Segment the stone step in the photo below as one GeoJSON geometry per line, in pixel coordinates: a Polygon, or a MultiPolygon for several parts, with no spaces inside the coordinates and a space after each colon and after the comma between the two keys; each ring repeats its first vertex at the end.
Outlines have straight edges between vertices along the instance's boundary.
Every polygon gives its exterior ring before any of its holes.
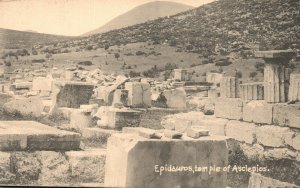
{"type": "Polygon", "coordinates": [[[0,151],[8,151],[39,150],[50,150],[54,151],[63,150],[75,150],[79,149],[80,143],[80,134],[75,133],[61,130],[37,122],[29,121],[0,121],[0,151]]]}

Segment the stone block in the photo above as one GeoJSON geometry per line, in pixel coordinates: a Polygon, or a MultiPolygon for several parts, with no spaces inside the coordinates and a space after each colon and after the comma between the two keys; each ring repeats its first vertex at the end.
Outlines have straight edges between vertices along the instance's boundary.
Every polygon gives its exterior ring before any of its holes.
{"type": "Polygon", "coordinates": [[[204,167],[210,164],[222,167],[227,165],[228,155],[228,151],[225,138],[221,137],[203,137],[196,140],[185,136],[182,140],[172,140],[168,139],[164,140],[148,139],[136,135],[123,133],[121,134],[116,134],[109,138],[107,152],[105,175],[105,186],[120,187],[198,187],[213,188],[217,187],[222,188],[226,188],[226,172],[203,172],[199,173],[190,171],[180,172],[170,172],[164,171],[160,174],[159,169],[165,165],[184,166],[194,168],[195,164],[199,167],[204,167]]]}
{"type": "Polygon", "coordinates": [[[255,141],[255,128],[256,128],[255,124],[251,123],[244,122],[232,120],[233,121],[229,121],[226,127],[226,136],[230,137],[241,142],[244,142],[249,144],[253,144],[255,141]]]}
{"type": "Polygon", "coordinates": [[[216,89],[212,89],[208,90],[208,98],[210,98],[214,99],[220,97],[220,92],[216,89]]]}
{"type": "Polygon", "coordinates": [[[273,105],[265,102],[266,101],[251,101],[247,103],[244,103],[243,108],[243,119],[244,121],[257,123],[264,124],[272,124],[273,122],[273,105]]]}
{"type": "Polygon", "coordinates": [[[187,70],[183,69],[174,69],[174,80],[181,81],[187,81],[189,80],[189,76],[187,70]]]}
{"type": "Polygon", "coordinates": [[[215,116],[217,117],[229,119],[236,120],[241,120],[242,118],[243,102],[241,99],[235,98],[217,98],[215,102],[215,116]]]}
{"type": "Polygon", "coordinates": [[[208,130],[211,136],[212,135],[216,135],[225,136],[225,128],[229,120],[220,118],[216,118],[212,116],[203,116],[202,120],[196,125],[198,125],[203,128],[208,130]]]}
{"type": "Polygon", "coordinates": [[[75,182],[86,183],[103,183],[104,181],[105,166],[106,152],[104,149],[89,149],[91,150],[79,151],[70,151],[65,153],[70,165],[71,175],[75,182]]]}
{"type": "Polygon", "coordinates": [[[297,153],[286,148],[269,148],[271,149],[266,149],[264,152],[264,158],[270,160],[275,160],[288,159],[293,160],[297,157],[297,153]]]}
{"type": "Polygon", "coordinates": [[[140,117],[142,113],[142,112],[129,109],[125,108],[120,109],[112,107],[102,107],[98,110],[97,114],[101,114],[96,116],[100,116],[100,119],[97,123],[98,126],[102,127],[106,127],[120,129],[127,126],[130,127],[135,127],[139,126],[140,121],[141,121],[140,117]]]}
{"type": "Polygon", "coordinates": [[[258,144],[254,144],[240,143],[240,147],[241,149],[248,159],[253,160],[259,159],[263,158],[264,154],[264,147],[258,144]]]}
{"type": "Polygon", "coordinates": [[[53,99],[56,103],[57,107],[80,108],[80,105],[87,104],[89,104],[89,101],[93,93],[94,85],[89,83],[83,82],[73,82],[69,81],[69,82],[56,81],[53,85],[53,99]]]}
{"type": "Polygon", "coordinates": [[[206,80],[207,82],[216,84],[220,83],[223,76],[223,74],[217,73],[207,73],[206,76],[206,80]]]}
{"type": "Polygon", "coordinates": [[[73,109],[71,113],[70,120],[70,125],[75,129],[80,131],[84,128],[91,127],[92,125],[92,120],[91,113],[87,112],[84,112],[87,110],[83,109],[73,109]]]}
{"type": "Polygon", "coordinates": [[[293,105],[281,104],[278,104],[274,105],[273,117],[273,121],[275,125],[292,127],[293,128],[300,128],[300,109],[299,111],[300,105],[298,104],[293,105]]]}
{"type": "Polygon", "coordinates": [[[188,137],[195,138],[199,138],[204,136],[208,136],[209,135],[209,131],[197,126],[192,126],[188,128],[186,133],[188,137]]]}
{"type": "Polygon", "coordinates": [[[166,138],[173,139],[181,139],[182,135],[183,134],[179,132],[166,129],[164,131],[164,135],[166,138]]]}
{"type": "Polygon", "coordinates": [[[121,104],[123,106],[129,106],[127,105],[128,103],[128,90],[124,90],[118,89],[114,92],[112,105],[119,104],[121,104]]]}
{"type": "Polygon", "coordinates": [[[35,77],[32,82],[32,90],[35,91],[50,91],[48,92],[52,91],[52,89],[53,79],[49,78],[41,77],[35,77]]]}
{"type": "MultiPolygon", "coordinates": [[[[136,128],[138,132],[138,135],[145,138],[152,139],[160,139],[162,136],[158,134],[157,133],[155,130],[141,127],[137,127],[139,128],[136,128]]],[[[125,132],[127,131],[129,130],[125,130],[125,132]]],[[[124,130],[123,131],[124,133],[124,130]]]]}
{"type": "Polygon", "coordinates": [[[70,181],[69,164],[64,154],[60,153],[61,152],[47,151],[38,151],[40,152],[36,152],[36,159],[41,162],[39,175],[38,182],[39,185],[48,186],[68,185],[70,181]]]}
{"type": "Polygon", "coordinates": [[[265,177],[257,173],[252,173],[250,179],[249,178],[249,183],[248,188],[276,188],[274,187],[279,188],[298,188],[300,187],[286,182],[282,182],[278,180],[273,179],[268,177],[265,177]]]}
{"type": "Polygon", "coordinates": [[[300,133],[295,133],[291,132],[288,136],[287,134],[285,138],[285,143],[292,147],[296,150],[300,151],[300,133]]]}
{"type": "Polygon", "coordinates": [[[264,126],[260,126],[256,128],[256,136],[257,142],[265,146],[274,147],[284,147],[285,145],[285,139],[288,135],[290,133],[290,129],[286,127],[279,127],[272,125],[268,125],[264,126]]]}
{"type": "MultiPolygon", "coordinates": [[[[271,50],[267,51],[255,51],[255,57],[264,58],[268,58],[272,59],[279,58],[286,58],[290,59],[294,57],[293,56],[297,55],[295,54],[297,53],[291,50],[271,50]]],[[[286,62],[281,62],[284,63],[286,62]]]]}
{"type": "Polygon", "coordinates": [[[32,98],[20,99],[15,99],[6,103],[3,105],[3,109],[6,113],[13,114],[18,114],[22,116],[37,117],[41,117],[43,110],[43,104],[41,99],[37,97],[30,97],[32,98]]]}
{"type": "Polygon", "coordinates": [[[186,108],[186,93],[184,89],[182,88],[176,88],[178,89],[165,90],[163,93],[167,101],[166,100],[167,107],[172,108],[186,108]]]}
{"type": "Polygon", "coordinates": [[[264,98],[264,83],[262,82],[257,82],[255,83],[250,83],[240,84],[240,96],[242,100],[263,100],[264,98]]]}
{"type": "Polygon", "coordinates": [[[151,105],[151,92],[150,85],[149,83],[133,82],[129,82],[125,83],[125,89],[128,90],[128,105],[132,107],[150,107],[151,105]]]}
{"type": "Polygon", "coordinates": [[[78,149],[80,144],[80,136],[79,134],[61,130],[39,123],[30,121],[1,121],[0,124],[1,146],[1,150],[15,151],[22,150],[69,150],[78,149]]]}
{"type": "Polygon", "coordinates": [[[16,176],[15,175],[11,170],[11,165],[10,160],[11,154],[9,153],[4,152],[0,152],[0,185],[9,184],[13,184],[15,181],[16,176]]]}

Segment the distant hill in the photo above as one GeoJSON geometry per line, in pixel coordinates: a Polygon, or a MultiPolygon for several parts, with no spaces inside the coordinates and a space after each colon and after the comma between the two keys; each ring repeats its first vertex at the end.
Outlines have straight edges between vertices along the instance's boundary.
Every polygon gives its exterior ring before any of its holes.
{"type": "Polygon", "coordinates": [[[160,17],[163,17],[173,15],[190,9],[195,8],[194,7],[187,5],[178,3],[163,1],[155,1],[157,2],[152,2],[141,5],[115,18],[103,26],[100,27],[90,32],[84,34],[84,36],[90,35],[93,34],[106,32],[114,29],[118,29],[137,24],[156,19],[160,17]]]}
{"type": "Polygon", "coordinates": [[[153,42],[157,44],[161,44],[166,42],[175,47],[192,52],[204,54],[222,53],[226,55],[232,52],[247,53],[252,50],[283,49],[292,48],[300,49],[300,0],[219,0],[179,14],[169,17],[160,18],[155,20],[121,29],[108,32],[102,34],[94,35],[87,39],[88,43],[101,42],[105,45],[114,45],[141,42],[153,42]]]}
{"type": "Polygon", "coordinates": [[[68,40],[73,39],[75,39],[75,37],[62,36],[39,33],[24,31],[19,31],[7,29],[0,28],[0,47],[5,48],[29,48],[35,44],[50,43],[68,40]]]}

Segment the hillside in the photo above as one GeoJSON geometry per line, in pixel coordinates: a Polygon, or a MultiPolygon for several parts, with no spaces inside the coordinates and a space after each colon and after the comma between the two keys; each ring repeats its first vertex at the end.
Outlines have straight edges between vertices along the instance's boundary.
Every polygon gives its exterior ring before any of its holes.
{"type": "Polygon", "coordinates": [[[247,55],[247,50],[264,49],[280,49],[295,48],[300,49],[300,1],[296,0],[219,0],[190,11],[185,12],[169,17],[160,18],[156,20],[109,32],[102,34],[94,35],[86,39],[89,43],[101,42],[103,44],[114,45],[138,42],[153,42],[157,44],[161,44],[167,42],[171,45],[201,54],[208,54],[219,53],[228,54],[231,52],[238,52],[247,55]]]}
{"type": "Polygon", "coordinates": [[[4,29],[0,28],[0,46],[3,48],[31,48],[34,44],[39,43],[50,43],[72,39],[75,39],[75,37],[62,36],[46,34],[24,31],[19,31],[7,29],[4,29]]]}
{"type": "Polygon", "coordinates": [[[137,24],[156,19],[160,17],[163,17],[176,14],[193,8],[194,7],[183,4],[171,2],[163,1],[155,1],[157,2],[152,2],[141,5],[115,18],[103,26],[100,27],[90,32],[84,34],[84,36],[100,33],[106,32],[114,29],[118,29],[137,24]]]}

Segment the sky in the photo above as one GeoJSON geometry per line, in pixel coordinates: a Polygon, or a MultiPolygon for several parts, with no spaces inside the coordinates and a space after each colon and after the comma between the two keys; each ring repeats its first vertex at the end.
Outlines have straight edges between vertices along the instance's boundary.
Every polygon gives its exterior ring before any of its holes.
{"type": "MultiPolygon", "coordinates": [[[[12,29],[16,30],[27,31],[29,30],[44,33],[73,36],[77,36],[97,28],[103,25],[119,15],[120,15],[142,4],[150,2],[155,0],[0,0],[0,28],[12,29]]],[[[174,2],[181,3],[197,7],[213,1],[214,0],[167,0],[174,2]]]]}

